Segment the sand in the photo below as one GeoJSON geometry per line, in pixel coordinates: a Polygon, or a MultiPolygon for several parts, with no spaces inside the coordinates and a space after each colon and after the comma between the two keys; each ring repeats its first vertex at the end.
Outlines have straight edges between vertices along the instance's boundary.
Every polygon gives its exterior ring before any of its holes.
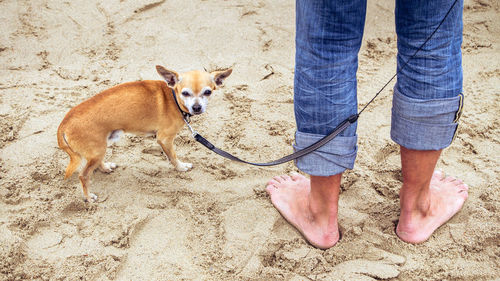
{"type": "MultiPolygon", "coordinates": [[[[359,123],[359,152],[355,169],[345,174],[340,201],[340,221],[343,237],[338,245],[325,251],[312,248],[274,209],[265,191],[265,183],[274,175],[296,171],[293,163],[267,168],[257,168],[224,160],[193,141],[187,129],[183,129],[176,141],[177,152],[181,160],[193,163],[194,167],[190,172],[177,172],[162,153],[154,138],[128,135],[108,149],[107,158],[120,166],[111,174],[95,173],[90,190],[100,196],[97,204],[84,203],[76,174],[67,181],[62,178],[69,157],[57,147],[56,128],[68,110],[94,94],[119,83],[144,79],[160,79],[154,67],[157,63],[180,72],[195,69],[233,68],[233,73],[213,96],[206,113],[193,119],[192,126],[218,146],[250,161],[265,161],[278,158],[292,151],[295,126],[293,112],[294,27],[294,1],[167,1],[163,0],[119,1],[24,1],[2,0],[0,4],[0,257],[0,280],[387,280],[498,280],[500,273],[499,173],[500,161],[499,127],[500,27],[498,23],[500,8],[498,1],[470,0],[465,1],[463,51],[465,106],[457,139],[444,153],[437,167],[466,181],[470,187],[470,196],[462,211],[421,245],[410,245],[398,240],[393,231],[399,214],[398,192],[401,182],[398,146],[389,139],[392,90],[387,88],[362,116],[359,123]]],[[[395,71],[396,39],[394,28],[393,1],[369,1],[365,36],[360,54],[359,81],[359,102],[363,106],[395,71]]]]}

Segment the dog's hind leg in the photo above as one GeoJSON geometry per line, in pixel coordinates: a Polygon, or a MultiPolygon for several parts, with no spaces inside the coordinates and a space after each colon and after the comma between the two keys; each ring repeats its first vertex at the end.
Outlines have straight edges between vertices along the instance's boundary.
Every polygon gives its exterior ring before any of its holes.
{"type": "Polygon", "coordinates": [[[104,157],[106,148],[104,143],[101,148],[102,149],[95,150],[91,153],[89,153],[84,157],[88,160],[85,166],[82,170],[79,176],[82,186],[82,190],[85,201],[94,202],[98,199],[96,195],[88,192],[88,188],[90,183],[90,178],[96,168],[101,164],[104,157]]]}
{"type": "Polygon", "coordinates": [[[90,177],[95,169],[97,168],[101,161],[101,159],[90,159],[82,171],[79,176],[80,181],[82,185],[82,190],[84,198],[85,201],[90,202],[94,202],[97,200],[97,196],[95,194],[91,193],[88,192],[88,189],[90,181],[90,177]]]}
{"type": "MultiPolygon", "coordinates": [[[[109,133],[109,134],[107,138],[107,146],[111,145],[115,142],[116,142],[120,139],[124,132],[123,130],[114,130],[109,133]]],[[[117,166],[118,165],[112,162],[102,162],[99,166],[99,170],[104,173],[111,173],[117,166]]]]}
{"type": "Polygon", "coordinates": [[[65,173],[65,179],[69,178],[75,171],[79,166],[81,161],[81,156],[70,147],[67,141],[62,127],[58,128],[57,136],[58,144],[60,148],[68,154],[70,158],[70,162],[67,167],[65,173]]]}
{"type": "Polygon", "coordinates": [[[65,151],[69,153],[70,158],[70,162],[67,167],[65,173],[65,179],[69,178],[75,171],[79,166],[81,162],[81,157],[77,153],[65,151]]]}

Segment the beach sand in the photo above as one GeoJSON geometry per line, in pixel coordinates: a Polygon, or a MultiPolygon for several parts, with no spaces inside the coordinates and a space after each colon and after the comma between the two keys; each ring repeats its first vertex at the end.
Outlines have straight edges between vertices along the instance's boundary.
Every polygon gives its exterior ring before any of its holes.
{"type": "MultiPolygon", "coordinates": [[[[274,209],[265,190],[266,181],[276,175],[297,171],[293,163],[267,168],[252,167],[223,159],[193,141],[188,130],[183,129],[176,141],[178,158],[194,164],[189,172],[177,172],[162,153],[154,138],[127,135],[108,149],[106,160],[119,164],[115,172],[107,174],[95,171],[90,189],[100,197],[96,204],[83,203],[77,174],[63,181],[64,171],[69,161],[68,155],[57,147],[56,129],[68,110],[96,93],[123,82],[160,78],[155,69],[156,63],[180,72],[196,69],[233,68],[233,73],[212,97],[206,113],[193,118],[192,126],[219,147],[250,161],[269,161],[292,152],[295,128],[293,108],[294,34],[294,1],[168,1],[164,0],[60,1],[24,1],[2,0],[0,4],[0,233],[0,280],[407,280],[498,280],[500,273],[500,223],[499,156],[500,6],[498,1],[465,0],[463,56],[465,105],[457,139],[443,153],[437,167],[470,185],[469,198],[461,211],[426,242],[419,245],[406,244],[396,237],[394,230],[399,214],[398,192],[401,185],[399,147],[389,138],[392,83],[358,120],[359,150],[355,170],[345,172],[340,199],[340,222],[343,238],[334,248],[324,251],[313,248],[274,209]]],[[[369,1],[365,33],[359,58],[358,85],[359,104],[363,107],[395,72],[396,38],[394,24],[394,1],[369,1]]]]}

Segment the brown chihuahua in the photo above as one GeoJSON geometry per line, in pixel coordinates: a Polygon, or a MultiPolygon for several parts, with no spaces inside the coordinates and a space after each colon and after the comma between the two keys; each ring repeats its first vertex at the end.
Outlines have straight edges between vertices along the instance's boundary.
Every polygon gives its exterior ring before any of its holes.
{"type": "Polygon", "coordinates": [[[150,80],[124,83],[106,90],[92,97],[73,108],[68,112],[58,128],[57,137],[59,147],[70,155],[70,161],[65,173],[65,179],[71,176],[80,164],[82,157],[88,162],[78,176],[82,185],[84,200],[94,203],[97,199],[96,195],[88,192],[90,177],[95,169],[99,167],[101,171],[108,173],[116,168],[116,164],[103,162],[107,144],[118,140],[124,132],[139,134],[156,134],[157,141],[171,162],[178,171],[188,171],[193,165],[179,161],[174,150],[173,140],[184,124],[183,117],[178,107],[183,111],[192,115],[197,115],[205,112],[210,94],[232,73],[231,69],[209,73],[205,71],[192,71],[181,74],[168,70],[161,66],[155,66],[158,72],[167,82],[150,80]],[[177,107],[172,90],[176,91],[177,107]]]}

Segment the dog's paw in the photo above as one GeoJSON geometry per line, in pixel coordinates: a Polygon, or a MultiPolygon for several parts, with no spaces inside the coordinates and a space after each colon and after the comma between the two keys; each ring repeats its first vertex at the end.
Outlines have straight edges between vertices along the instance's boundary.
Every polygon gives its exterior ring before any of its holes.
{"type": "Polygon", "coordinates": [[[115,170],[117,166],[115,163],[111,162],[102,162],[100,166],[99,165],[99,170],[104,173],[109,173],[113,172],[114,168],[115,170]]]}
{"type": "Polygon", "coordinates": [[[190,163],[186,163],[178,161],[176,168],[177,172],[178,171],[184,172],[187,171],[192,168],[192,164],[190,163]]]}
{"type": "Polygon", "coordinates": [[[84,199],[85,202],[93,203],[97,202],[97,197],[98,199],[97,195],[93,194],[94,193],[89,193],[89,197],[84,199]]]}

